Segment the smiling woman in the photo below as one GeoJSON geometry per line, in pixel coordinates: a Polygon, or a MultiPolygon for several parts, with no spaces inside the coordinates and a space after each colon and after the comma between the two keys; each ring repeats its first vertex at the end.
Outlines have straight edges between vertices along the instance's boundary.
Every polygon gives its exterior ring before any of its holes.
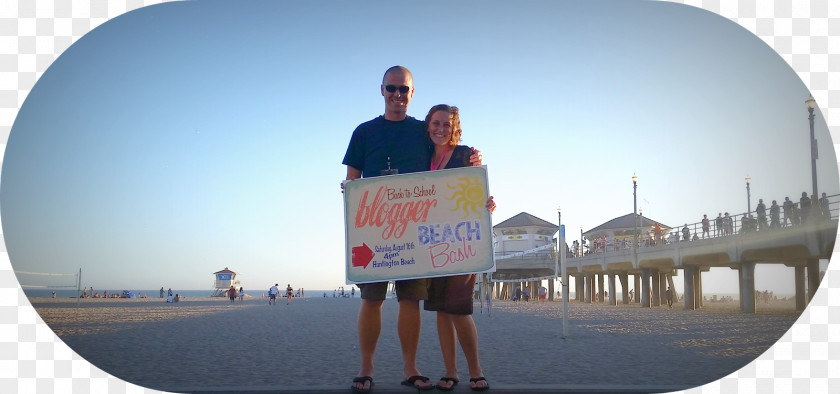
{"type": "MultiPolygon", "coordinates": [[[[745,211],[744,175],[750,174],[752,197],[770,201],[811,191],[811,151],[816,148],[819,193],[840,194],[834,146],[821,110],[814,111],[814,145],[811,141],[805,101],[811,93],[785,61],[761,40],[727,18],[689,6],[660,2],[550,2],[529,4],[460,2],[443,11],[422,2],[394,3],[379,1],[314,8],[308,3],[281,4],[258,0],[244,4],[224,2],[173,2],[141,8],[104,23],[76,41],[42,74],[17,113],[4,155],[0,199],[5,242],[13,269],[28,272],[90,272],[81,287],[158,289],[162,276],[179,288],[206,289],[208,273],[235,260],[245,288],[266,288],[287,279],[305,288],[328,288],[345,281],[342,206],[334,183],[345,176],[340,160],[355,124],[383,114],[409,116],[408,104],[421,115],[436,102],[456,102],[466,114],[467,144],[481,147],[500,208],[493,216],[502,221],[523,210],[547,217],[562,203],[564,223],[590,228],[631,211],[629,174],[640,173],[639,198],[646,215],[671,224],[694,223],[705,213],[745,211]],[[381,72],[395,63],[407,66],[415,75],[381,72]]],[[[22,36],[46,31],[42,3],[21,2],[5,9],[18,10],[19,66],[42,63],[45,40],[22,36]]],[[[55,4],[55,16],[73,15],[73,35],[77,35],[79,8],[55,4]]],[[[767,279],[766,289],[791,285],[789,274],[767,279]]],[[[89,15],[106,15],[114,10],[95,3],[89,15]]],[[[464,189],[462,210],[479,199],[464,189]]],[[[702,274],[706,284],[721,282],[714,271],[702,274]]],[[[39,69],[4,79],[28,81],[39,69]]],[[[430,357],[428,371],[440,366],[435,352],[430,357]]],[[[816,92],[817,104],[827,105],[827,95],[816,92]]],[[[130,380],[143,374],[142,368],[122,377],[130,380]]],[[[545,355],[540,365],[549,365],[553,355],[545,355]]],[[[796,43],[804,36],[778,41],[796,43]]],[[[85,358],[92,348],[78,348],[85,358]]],[[[813,48],[826,41],[816,36],[813,48]]]]}

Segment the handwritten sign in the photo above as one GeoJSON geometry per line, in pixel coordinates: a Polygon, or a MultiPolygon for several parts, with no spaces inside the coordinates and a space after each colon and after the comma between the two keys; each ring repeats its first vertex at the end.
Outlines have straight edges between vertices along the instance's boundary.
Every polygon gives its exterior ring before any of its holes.
{"type": "Polygon", "coordinates": [[[488,191],[486,165],[434,171],[359,179],[346,183],[344,195],[346,240],[346,276],[348,284],[454,275],[459,274],[496,271],[492,243],[492,223],[489,211],[485,207],[488,191]]]}

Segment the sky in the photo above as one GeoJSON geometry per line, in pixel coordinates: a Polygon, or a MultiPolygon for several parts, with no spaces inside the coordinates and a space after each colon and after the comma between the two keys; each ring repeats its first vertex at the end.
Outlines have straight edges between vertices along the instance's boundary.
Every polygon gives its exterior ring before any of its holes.
{"type": "MultiPolygon", "coordinates": [[[[433,104],[446,103],[460,107],[464,144],[480,149],[488,169],[490,191],[499,206],[492,217],[495,224],[524,211],[553,223],[559,206],[568,232],[585,231],[633,210],[632,174],[638,175],[638,204],[645,216],[673,227],[699,221],[704,214],[747,211],[745,177],[751,177],[751,202],[792,199],[811,188],[806,86],[783,59],[750,31],[716,14],[690,6],[661,2],[412,2],[396,5],[381,0],[356,4],[307,2],[303,3],[194,1],[153,5],[123,14],[97,27],[68,48],[38,80],[18,113],[7,143],[0,182],[3,235],[15,271],[83,274],[83,285],[103,289],[211,289],[214,272],[229,266],[245,288],[265,289],[280,281],[308,289],[332,289],[344,284],[344,218],[339,185],[347,170],[341,163],[354,127],[384,113],[379,87],[384,69],[399,64],[412,70],[416,89],[408,114],[422,119],[433,104]]],[[[835,151],[823,115],[816,110],[815,131],[819,146],[818,177],[821,193],[840,194],[835,151]]],[[[758,266],[756,288],[793,293],[792,268],[758,266]]],[[[737,292],[737,271],[713,270],[726,278],[717,282],[704,277],[704,292],[737,292]]]]}

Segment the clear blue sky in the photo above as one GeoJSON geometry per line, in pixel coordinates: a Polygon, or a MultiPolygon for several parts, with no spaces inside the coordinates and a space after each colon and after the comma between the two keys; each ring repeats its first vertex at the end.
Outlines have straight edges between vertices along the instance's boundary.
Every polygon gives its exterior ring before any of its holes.
{"type": "MultiPolygon", "coordinates": [[[[400,63],[412,70],[417,89],[408,114],[421,119],[433,104],[446,103],[461,107],[464,143],[482,150],[498,208],[493,219],[497,223],[523,211],[553,222],[559,205],[570,235],[633,211],[631,175],[639,175],[638,203],[645,216],[672,226],[699,221],[703,214],[746,212],[745,176],[750,175],[752,201],[793,198],[811,189],[807,112],[804,103],[810,92],[788,64],[756,35],[717,14],[684,5],[659,2],[440,2],[243,2],[197,1],[159,4],[126,13],[94,29],[66,50],[40,78],[22,106],[10,135],[4,159],[0,195],[4,235],[12,265],[18,271],[70,273],[83,269],[83,285],[103,289],[210,289],[213,272],[228,267],[237,272],[245,289],[263,289],[280,282],[311,289],[331,289],[344,284],[344,226],[340,182],[346,174],[341,162],[354,126],[384,113],[379,87],[384,69],[400,63]]],[[[820,192],[839,193],[836,157],[824,118],[816,111],[820,192]]],[[[763,275],[759,267],[757,288],[793,292],[792,272],[763,275]]],[[[731,271],[722,282],[704,281],[705,292],[737,292],[737,271],[731,271]]]]}

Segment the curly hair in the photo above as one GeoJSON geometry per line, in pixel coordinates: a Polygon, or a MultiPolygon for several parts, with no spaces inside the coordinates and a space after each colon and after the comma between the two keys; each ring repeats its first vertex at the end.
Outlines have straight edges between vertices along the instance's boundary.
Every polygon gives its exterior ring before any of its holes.
{"type": "Polygon", "coordinates": [[[459,111],[458,107],[445,104],[439,104],[432,107],[425,118],[425,122],[428,131],[428,125],[433,114],[438,111],[444,111],[448,112],[452,130],[452,134],[449,143],[449,145],[453,147],[457,145],[461,140],[462,131],[460,123],[459,111]]]}

